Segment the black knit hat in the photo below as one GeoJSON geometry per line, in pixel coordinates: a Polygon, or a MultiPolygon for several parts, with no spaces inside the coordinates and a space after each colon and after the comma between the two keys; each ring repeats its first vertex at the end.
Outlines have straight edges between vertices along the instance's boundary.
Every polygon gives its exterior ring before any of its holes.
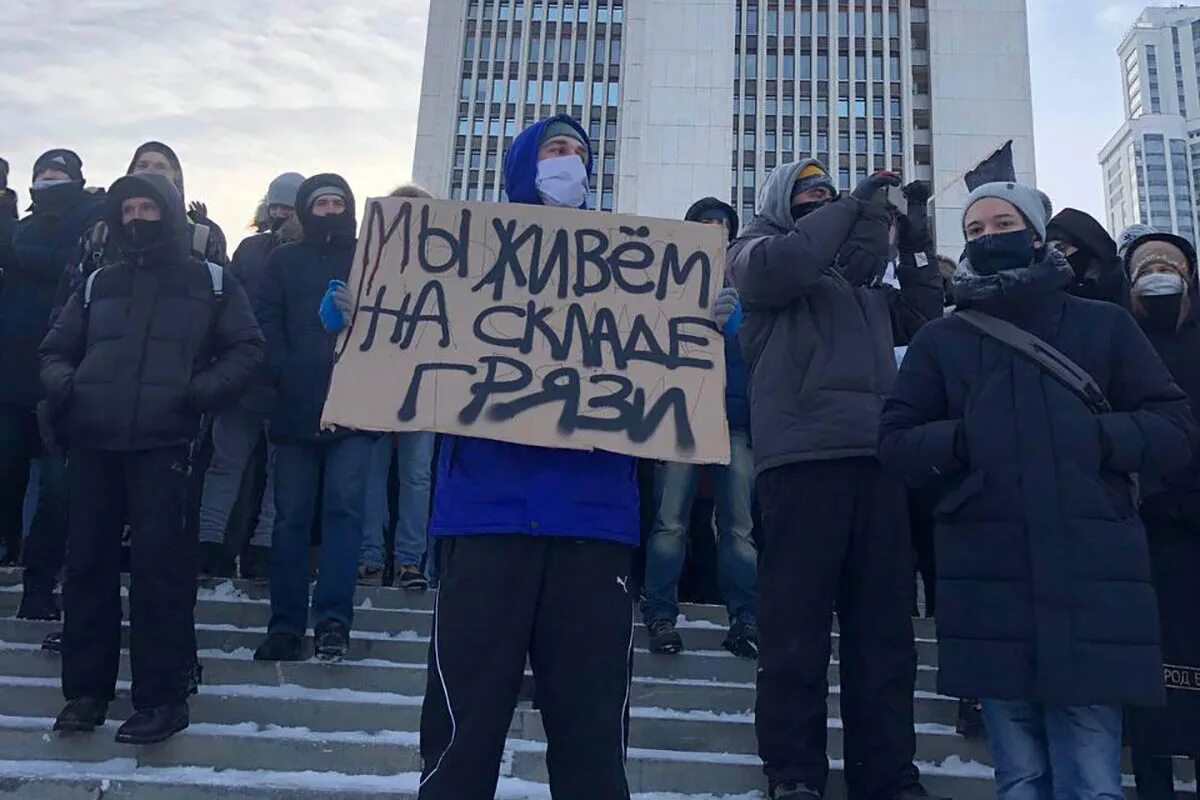
{"type": "Polygon", "coordinates": [[[50,150],[41,155],[34,163],[32,180],[36,180],[39,174],[48,169],[55,169],[64,172],[73,181],[81,184],[85,181],[82,172],[82,160],[74,151],[59,148],[50,150]]]}

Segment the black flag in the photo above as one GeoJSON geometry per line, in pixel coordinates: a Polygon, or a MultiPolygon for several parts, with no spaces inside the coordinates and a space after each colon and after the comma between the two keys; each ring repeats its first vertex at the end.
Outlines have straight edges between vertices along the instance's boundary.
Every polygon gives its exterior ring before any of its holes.
{"type": "Polygon", "coordinates": [[[1012,146],[1013,142],[1009,140],[1003,146],[981,162],[973,169],[966,173],[965,180],[969,192],[981,185],[992,182],[1016,182],[1016,176],[1013,164],[1012,146]]]}

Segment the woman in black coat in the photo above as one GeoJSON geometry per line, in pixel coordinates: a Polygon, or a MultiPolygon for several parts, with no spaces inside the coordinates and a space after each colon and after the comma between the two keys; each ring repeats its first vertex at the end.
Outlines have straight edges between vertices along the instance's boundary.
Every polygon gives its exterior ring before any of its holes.
{"type": "Polygon", "coordinates": [[[939,690],[946,695],[982,698],[1000,798],[1120,797],[1121,706],[1159,704],[1163,694],[1156,604],[1145,533],[1138,516],[1130,476],[1171,472],[1189,463],[1193,425],[1186,400],[1130,315],[1114,305],[1071,297],[1064,290],[1074,273],[1059,252],[1045,249],[1045,212],[1036,191],[1016,183],[982,185],[968,199],[963,221],[968,251],[954,282],[959,308],[985,312],[1040,337],[1090,373],[1111,404],[1112,412],[1099,414],[1032,360],[953,315],[927,324],[913,341],[882,415],[879,458],[916,487],[936,486],[940,499],[935,510],[938,568],[939,690]]]}
{"type": "MultiPolygon", "coordinates": [[[[1129,718],[1134,770],[1141,800],[1174,800],[1171,755],[1187,755],[1200,763],[1200,584],[1200,459],[1185,468],[1144,485],[1141,517],[1147,529],[1154,580],[1159,600],[1167,704],[1160,708],[1131,710],[1129,718]]],[[[1181,388],[1188,394],[1194,409],[1200,407],[1200,296],[1197,288],[1196,252],[1187,240],[1137,225],[1123,235],[1126,268],[1133,286],[1132,308],[1141,327],[1181,388]]]]}

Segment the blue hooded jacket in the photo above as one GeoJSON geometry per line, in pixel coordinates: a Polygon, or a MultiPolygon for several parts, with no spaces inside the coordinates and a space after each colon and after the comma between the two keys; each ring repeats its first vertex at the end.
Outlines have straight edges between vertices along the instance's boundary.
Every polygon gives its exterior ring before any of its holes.
{"type": "MultiPolygon", "coordinates": [[[[640,539],[636,460],[629,456],[602,451],[579,451],[528,446],[460,436],[447,436],[440,451],[431,529],[435,536],[510,534],[596,539],[636,546],[640,539]]],[[[558,119],[571,125],[591,151],[587,134],[569,115],[559,115],[531,125],[515,139],[504,159],[506,193],[510,202],[542,205],[536,185],[537,155],[545,127],[558,119]]],[[[591,159],[586,166],[591,174],[591,159]]]]}

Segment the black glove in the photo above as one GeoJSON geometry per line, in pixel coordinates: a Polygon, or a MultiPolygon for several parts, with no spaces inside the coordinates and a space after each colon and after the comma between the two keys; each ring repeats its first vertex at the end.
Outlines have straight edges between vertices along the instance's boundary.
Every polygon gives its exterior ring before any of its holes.
{"type": "Polygon", "coordinates": [[[908,206],[910,211],[916,206],[924,209],[926,205],[932,196],[930,184],[925,181],[917,180],[905,185],[902,190],[908,202],[908,206]]]}
{"type": "Polygon", "coordinates": [[[208,219],[207,209],[206,204],[198,201],[189,202],[188,216],[194,223],[201,224],[205,224],[208,219]]]}
{"type": "Polygon", "coordinates": [[[863,202],[871,202],[883,190],[901,185],[901,177],[897,172],[879,171],[862,180],[850,195],[863,202]]]}

